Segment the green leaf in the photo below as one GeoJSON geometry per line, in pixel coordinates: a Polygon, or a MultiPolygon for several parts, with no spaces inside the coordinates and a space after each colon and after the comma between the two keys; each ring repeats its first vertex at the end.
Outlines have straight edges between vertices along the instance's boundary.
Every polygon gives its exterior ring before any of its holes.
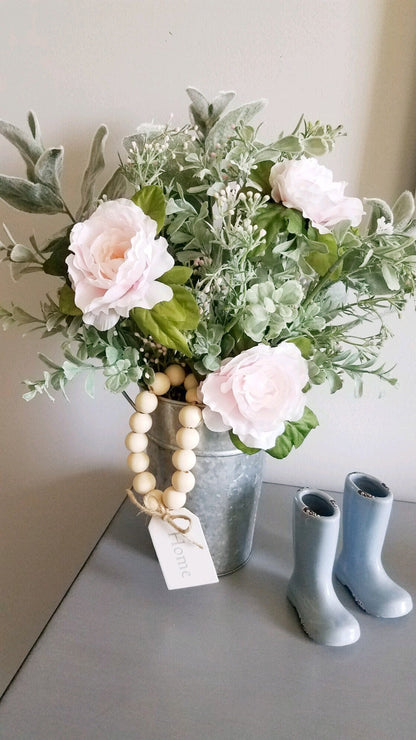
{"type": "Polygon", "coordinates": [[[281,459],[285,457],[289,454],[293,447],[299,447],[311,430],[317,427],[319,423],[314,413],[306,406],[304,413],[301,419],[296,422],[286,422],[285,427],[285,431],[277,437],[275,446],[265,451],[274,458],[281,459]]]}
{"type": "Polygon", "coordinates": [[[240,450],[246,454],[251,455],[258,453],[260,450],[260,448],[252,448],[245,445],[239,438],[239,437],[230,430],[229,433],[230,438],[235,447],[240,450]]]}
{"type": "Polygon", "coordinates": [[[171,287],[173,291],[173,298],[168,302],[162,302],[155,307],[160,306],[160,311],[165,313],[167,319],[177,324],[178,328],[189,331],[196,329],[200,320],[200,312],[197,303],[190,290],[186,287],[174,284],[171,287]]]}
{"type": "Polygon", "coordinates": [[[131,316],[139,328],[145,335],[152,336],[154,340],[166,347],[179,351],[183,354],[190,357],[191,355],[186,339],[182,332],[174,326],[170,325],[164,316],[160,316],[156,310],[158,305],[151,310],[140,308],[136,308],[131,311],[131,316]]]}
{"type": "Polygon", "coordinates": [[[158,281],[163,283],[167,285],[182,285],[187,282],[193,271],[192,269],[184,266],[175,266],[172,268],[159,278],[158,277],[158,281]]]}
{"type": "Polygon", "coordinates": [[[159,233],[164,224],[166,212],[166,203],[162,189],[156,185],[149,185],[142,188],[132,196],[132,201],[143,210],[144,213],[157,222],[157,229],[156,233],[159,233]]]}
{"type": "Polygon", "coordinates": [[[59,294],[59,310],[64,314],[72,316],[76,316],[82,314],[81,310],[76,306],[74,300],[75,296],[74,292],[70,286],[64,283],[64,286],[60,289],[59,294]]]}
{"type": "Polygon", "coordinates": [[[50,189],[41,183],[36,183],[30,182],[21,178],[0,175],[0,197],[16,209],[31,213],[40,213],[49,214],[64,213],[64,208],[61,198],[50,189]]]}
{"type": "Polygon", "coordinates": [[[37,181],[51,188],[55,193],[60,194],[60,177],[62,173],[64,151],[62,146],[46,150],[40,157],[35,165],[34,176],[37,181]]]}
{"type": "Polygon", "coordinates": [[[253,220],[253,224],[257,225],[259,230],[263,228],[266,232],[266,247],[270,247],[273,248],[277,243],[279,235],[284,228],[282,215],[283,207],[279,207],[277,204],[270,203],[260,210],[253,220]]]}
{"type": "Polygon", "coordinates": [[[172,284],[173,298],[169,301],[160,302],[151,309],[136,308],[131,311],[131,316],[139,328],[144,334],[152,336],[154,340],[169,348],[178,350],[187,356],[191,356],[185,335],[181,332],[195,329],[199,323],[200,315],[198,306],[191,292],[184,286],[172,284]]]}
{"type": "MultiPolygon", "coordinates": [[[[315,271],[318,275],[322,277],[327,274],[331,267],[338,260],[338,245],[333,235],[330,233],[326,234],[318,234],[315,239],[308,239],[308,243],[312,246],[315,244],[318,247],[316,251],[312,251],[305,257],[306,261],[315,271]],[[324,251],[321,250],[323,245],[324,251]]],[[[342,271],[342,264],[336,269],[330,278],[337,281],[342,271]]]]}
{"type": "Polygon", "coordinates": [[[82,220],[83,217],[88,216],[95,199],[95,194],[94,187],[97,176],[103,169],[105,165],[104,158],[104,147],[108,134],[108,130],[105,125],[101,125],[95,134],[91,146],[88,164],[83,176],[81,187],[81,203],[76,215],[76,220],[82,220]]]}
{"type": "Polygon", "coordinates": [[[265,195],[270,195],[271,191],[271,186],[269,181],[271,168],[274,163],[270,160],[258,162],[254,169],[250,170],[250,179],[255,183],[260,186],[261,192],[265,195]]]}
{"type": "Polygon", "coordinates": [[[304,223],[302,214],[300,211],[288,208],[286,208],[283,215],[287,222],[287,229],[290,234],[298,235],[302,233],[304,223]]]}
{"type": "Polygon", "coordinates": [[[297,338],[286,340],[296,345],[305,359],[309,359],[311,357],[313,350],[313,345],[311,340],[307,337],[295,337],[297,338]]]}
{"type": "Polygon", "coordinates": [[[99,197],[101,200],[105,195],[108,200],[113,200],[125,196],[126,193],[127,181],[123,173],[119,167],[113,174],[102,190],[99,197]]]}
{"type": "Polygon", "coordinates": [[[43,263],[43,269],[46,274],[63,277],[67,276],[68,272],[66,263],[66,259],[70,253],[69,246],[69,233],[64,236],[59,237],[51,241],[48,247],[51,253],[47,260],[43,263]]]}

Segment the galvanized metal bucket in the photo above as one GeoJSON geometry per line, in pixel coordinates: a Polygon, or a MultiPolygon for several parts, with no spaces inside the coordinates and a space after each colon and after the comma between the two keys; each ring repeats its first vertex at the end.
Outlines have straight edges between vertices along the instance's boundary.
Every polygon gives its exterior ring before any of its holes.
{"type": "MultiPolygon", "coordinates": [[[[263,465],[263,452],[249,456],[237,450],[230,440],[228,432],[214,433],[201,424],[199,428],[200,440],[198,447],[194,451],[198,460],[193,470],[196,480],[195,488],[187,497],[186,507],[199,516],[218,575],[225,575],[239,569],[250,557],[259,498],[261,492],[263,465]]],[[[179,411],[185,404],[160,397],[158,408],[152,413],[153,425],[149,434],[149,451],[159,488],[169,487],[173,468],[171,458],[173,450],[177,449],[175,435],[180,426],[178,418],[179,411]]]]}

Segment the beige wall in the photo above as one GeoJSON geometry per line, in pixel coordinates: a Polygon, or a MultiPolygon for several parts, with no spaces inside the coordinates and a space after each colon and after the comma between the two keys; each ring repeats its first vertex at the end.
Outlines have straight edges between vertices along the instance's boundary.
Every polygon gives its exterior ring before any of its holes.
{"type": "MultiPolygon", "coordinates": [[[[155,0],[3,0],[0,9],[0,116],[23,126],[28,108],[37,110],[47,145],[64,144],[69,165],[64,178],[69,201],[76,205],[76,185],[94,128],[103,121],[111,127],[110,146],[114,165],[121,138],[143,120],[165,121],[172,111],[178,123],[187,116],[186,86],[192,84],[212,95],[219,89],[237,89],[239,103],[258,97],[269,98],[263,134],[265,140],[294,125],[302,111],[310,118],[345,126],[350,134],[327,160],[338,178],[350,181],[349,194],[395,197],[402,188],[415,188],[415,56],[416,2],[404,0],[264,0],[260,4],[246,0],[181,0],[174,2],[155,0]]],[[[27,405],[21,399],[21,378],[38,376],[42,369],[35,356],[38,349],[58,357],[56,340],[40,346],[33,334],[22,341],[17,331],[1,335],[0,358],[1,539],[0,578],[5,606],[2,617],[3,651],[1,685],[5,685],[46,622],[122,498],[126,480],[123,443],[129,412],[124,400],[99,391],[95,403],[85,395],[79,382],[70,389],[71,403],[40,398],[27,405]]],[[[394,323],[396,334],[387,351],[388,361],[397,362],[400,390],[386,388],[382,399],[377,398],[381,387],[371,382],[365,400],[355,401],[351,386],[332,399],[320,388],[311,397],[322,427],[288,461],[269,463],[267,479],[339,489],[348,470],[361,468],[385,478],[399,497],[415,497],[414,440],[416,406],[413,382],[415,315],[410,310],[403,321],[394,323]]],[[[52,283],[27,280],[12,289],[5,266],[0,267],[0,302],[14,301],[34,310],[44,288],[52,283]]],[[[49,233],[42,220],[13,214],[1,203],[0,214],[20,240],[27,239],[33,222],[38,234],[49,233]]],[[[0,172],[16,173],[18,158],[5,141],[0,141],[0,172]]]]}

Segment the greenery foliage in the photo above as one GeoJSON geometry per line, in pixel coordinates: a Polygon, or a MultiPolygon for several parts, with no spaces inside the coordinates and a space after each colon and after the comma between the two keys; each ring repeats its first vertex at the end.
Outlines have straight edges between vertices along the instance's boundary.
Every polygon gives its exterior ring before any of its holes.
{"type": "MultiPolygon", "coordinates": [[[[27,245],[17,242],[6,228],[6,241],[0,244],[1,258],[9,264],[14,279],[39,270],[58,278],[57,297],[47,297],[37,318],[14,306],[0,309],[2,327],[29,325],[44,337],[62,334],[63,362],[57,363],[40,354],[47,369],[39,381],[27,381],[26,399],[55,390],[64,390],[68,381],[81,372],[86,372],[86,390],[92,394],[95,371],[103,370],[107,389],[116,392],[125,390],[132,381],[146,383],[172,360],[184,362],[201,377],[217,369],[223,360],[262,342],[275,346],[284,341],[293,341],[308,361],[310,384],[328,383],[331,393],[341,389],[346,376],[354,380],[357,392],[361,394],[363,377],[370,372],[391,383],[396,382],[379,358],[381,346],[389,334],[384,318],[391,310],[400,314],[408,297],[415,293],[416,237],[415,203],[412,194],[405,191],[391,208],[381,199],[366,200],[367,222],[359,230],[344,221],[323,235],[299,211],[271,201],[269,175],[275,162],[318,156],[331,151],[343,129],[301,119],[290,135],[279,134],[272,143],[263,144],[252,121],[264,106],[261,100],[224,112],[235,93],[223,91],[211,103],[195,88],[189,88],[191,124],[180,127],[145,124],[123,142],[127,154],[105,186],[97,187],[104,168],[105,125],[97,130],[81,185],[81,199],[74,216],[64,199],[60,183],[64,152],[62,147],[44,148],[36,115],[29,113],[29,133],[1,120],[0,133],[19,151],[26,165],[27,179],[0,175],[0,197],[11,206],[31,213],[66,214],[70,223],[42,247],[32,235],[27,245]],[[72,225],[89,217],[102,199],[129,197],[157,222],[157,230],[167,241],[176,266],[160,279],[172,287],[174,297],[150,310],[138,307],[106,333],[84,324],[68,278],[66,261],[72,225]]],[[[308,409],[302,421],[290,424],[271,454],[282,458],[318,422],[308,409]]]]}

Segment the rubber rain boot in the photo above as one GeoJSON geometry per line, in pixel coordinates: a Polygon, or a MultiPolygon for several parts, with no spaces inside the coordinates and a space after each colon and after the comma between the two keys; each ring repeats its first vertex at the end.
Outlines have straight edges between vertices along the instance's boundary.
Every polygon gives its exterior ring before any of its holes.
{"type": "Polygon", "coordinates": [[[315,489],[305,488],[296,493],[293,503],[293,521],[294,569],[288,585],[287,597],[298,613],[299,618],[305,631],[311,639],[318,643],[333,646],[343,646],[356,642],[360,635],[360,629],[357,621],[340,602],[334,590],[332,577],[340,524],[340,511],[335,501],[328,494],[315,489]]]}
{"type": "Polygon", "coordinates": [[[412,610],[412,599],[408,592],[399,586],[387,575],[382,564],[381,555],[392,507],[393,497],[388,487],[373,476],[358,472],[353,472],[346,476],[344,492],[342,525],[343,539],[342,549],[335,566],[335,574],[339,581],[348,588],[360,607],[373,616],[391,618],[403,616],[412,610]]]}

